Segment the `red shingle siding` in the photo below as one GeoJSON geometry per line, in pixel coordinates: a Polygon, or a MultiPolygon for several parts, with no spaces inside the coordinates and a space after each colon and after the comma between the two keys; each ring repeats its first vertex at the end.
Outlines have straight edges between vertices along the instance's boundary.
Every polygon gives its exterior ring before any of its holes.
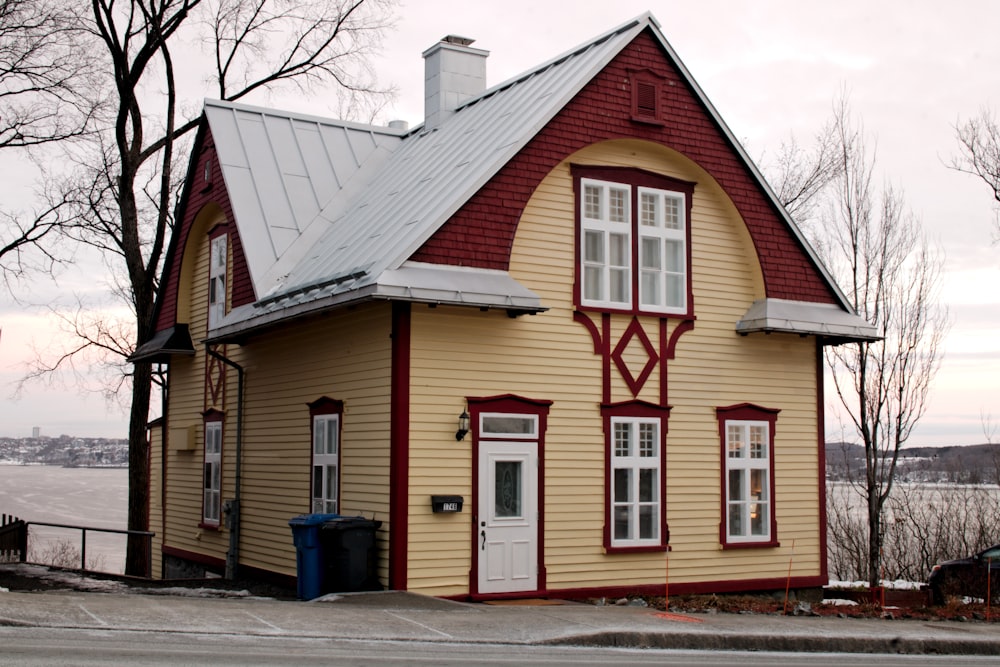
{"type": "Polygon", "coordinates": [[[517,222],[536,185],[555,166],[573,152],[596,142],[619,138],[640,138],[665,145],[687,156],[712,175],[728,193],[747,224],[759,256],[768,297],[832,303],[838,302],[819,272],[743,164],[729,146],[726,139],[649,32],[643,32],[614,59],[563,110],[411,257],[416,261],[506,270],[517,222]],[[660,101],[662,126],[632,122],[632,92],[628,71],[646,68],[663,78],[660,101]]]}
{"type": "Polygon", "coordinates": [[[165,280],[159,295],[160,304],[155,331],[161,331],[173,325],[176,321],[177,298],[181,264],[193,223],[199,212],[206,206],[213,203],[219,206],[226,218],[226,230],[232,245],[233,267],[232,300],[231,307],[253,303],[256,299],[228,195],[224,186],[223,176],[210,131],[206,127],[202,138],[196,144],[194,150],[197,160],[189,172],[190,182],[186,184],[186,200],[183,204],[180,225],[174,232],[173,247],[168,259],[171,263],[165,273],[165,280]],[[211,161],[209,183],[204,178],[206,161],[211,161]]]}

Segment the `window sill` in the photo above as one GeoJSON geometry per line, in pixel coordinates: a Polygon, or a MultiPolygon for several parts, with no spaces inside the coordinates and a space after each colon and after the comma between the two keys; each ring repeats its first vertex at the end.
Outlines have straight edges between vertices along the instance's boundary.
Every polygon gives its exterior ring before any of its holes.
{"type": "Polygon", "coordinates": [[[218,532],[222,529],[220,523],[211,523],[201,522],[197,525],[200,529],[214,531],[218,532]]]}
{"type": "Polygon", "coordinates": [[[741,549],[760,548],[776,548],[781,546],[780,542],[776,540],[769,540],[767,541],[729,542],[722,543],[722,549],[725,550],[741,549]]]}
{"type": "Polygon", "coordinates": [[[668,319],[693,319],[693,314],[690,309],[683,311],[657,311],[626,306],[618,307],[612,306],[581,304],[577,304],[577,310],[584,312],[619,314],[630,315],[642,317],[652,317],[668,319]]]}
{"type": "Polygon", "coordinates": [[[624,554],[645,553],[668,552],[672,550],[670,546],[661,544],[659,545],[628,546],[604,546],[605,554],[609,555],[624,554]]]}

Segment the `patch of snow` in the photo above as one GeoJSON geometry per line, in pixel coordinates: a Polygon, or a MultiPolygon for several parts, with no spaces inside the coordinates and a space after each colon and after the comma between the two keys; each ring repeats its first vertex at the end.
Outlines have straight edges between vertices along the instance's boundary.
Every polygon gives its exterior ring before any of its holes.
{"type": "MultiPolygon", "coordinates": [[[[926,583],[903,580],[887,581],[889,580],[882,580],[878,583],[883,587],[892,590],[920,590],[926,583]]],[[[841,589],[868,589],[868,581],[839,581],[831,580],[826,588],[841,589]]]]}
{"type": "Polygon", "coordinates": [[[858,606],[857,602],[850,600],[834,598],[829,599],[823,599],[821,603],[825,605],[838,606],[858,606]]]}

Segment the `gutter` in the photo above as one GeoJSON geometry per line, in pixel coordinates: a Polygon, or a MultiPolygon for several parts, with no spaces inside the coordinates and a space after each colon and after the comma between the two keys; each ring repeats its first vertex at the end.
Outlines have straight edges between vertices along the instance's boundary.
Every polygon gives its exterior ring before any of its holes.
{"type": "Polygon", "coordinates": [[[225,577],[229,581],[235,579],[239,562],[241,482],[243,425],[243,413],[245,374],[244,368],[235,362],[211,349],[210,344],[206,342],[205,349],[207,354],[237,371],[238,377],[238,388],[236,426],[236,450],[234,499],[223,502],[223,510],[226,516],[226,524],[229,529],[229,547],[226,554],[225,577]]]}

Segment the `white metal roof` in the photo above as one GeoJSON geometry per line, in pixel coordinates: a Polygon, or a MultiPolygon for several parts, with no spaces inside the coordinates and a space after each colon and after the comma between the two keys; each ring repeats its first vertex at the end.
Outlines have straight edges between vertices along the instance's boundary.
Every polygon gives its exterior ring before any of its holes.
{"type": "MultiPolygon", "coordinates": [[[[229,312],[211,338],[230,336],[291,317],[367,298],[399,298],[404,280],[429,280],[438,296],[449,294],[462,304],[463,287],[478,271],[480,291],[490,303],[516,302],[521,313],[545,310],[538,297],[501,273],[469,269],[434,273],[402,264],[539,132],[574,96],[644,29],[651,30],[772,200],[778,203],[763,178],[664,38],[655,19],[648,12],[470,100],[433,129],[417,128],[409,132],[216,101],[206,102],[205,111],[215,143],[258,302],[229,312]]],[[[785,220],[838,296],[844,312],[851,308],[790,218],[785,220]]]]}

